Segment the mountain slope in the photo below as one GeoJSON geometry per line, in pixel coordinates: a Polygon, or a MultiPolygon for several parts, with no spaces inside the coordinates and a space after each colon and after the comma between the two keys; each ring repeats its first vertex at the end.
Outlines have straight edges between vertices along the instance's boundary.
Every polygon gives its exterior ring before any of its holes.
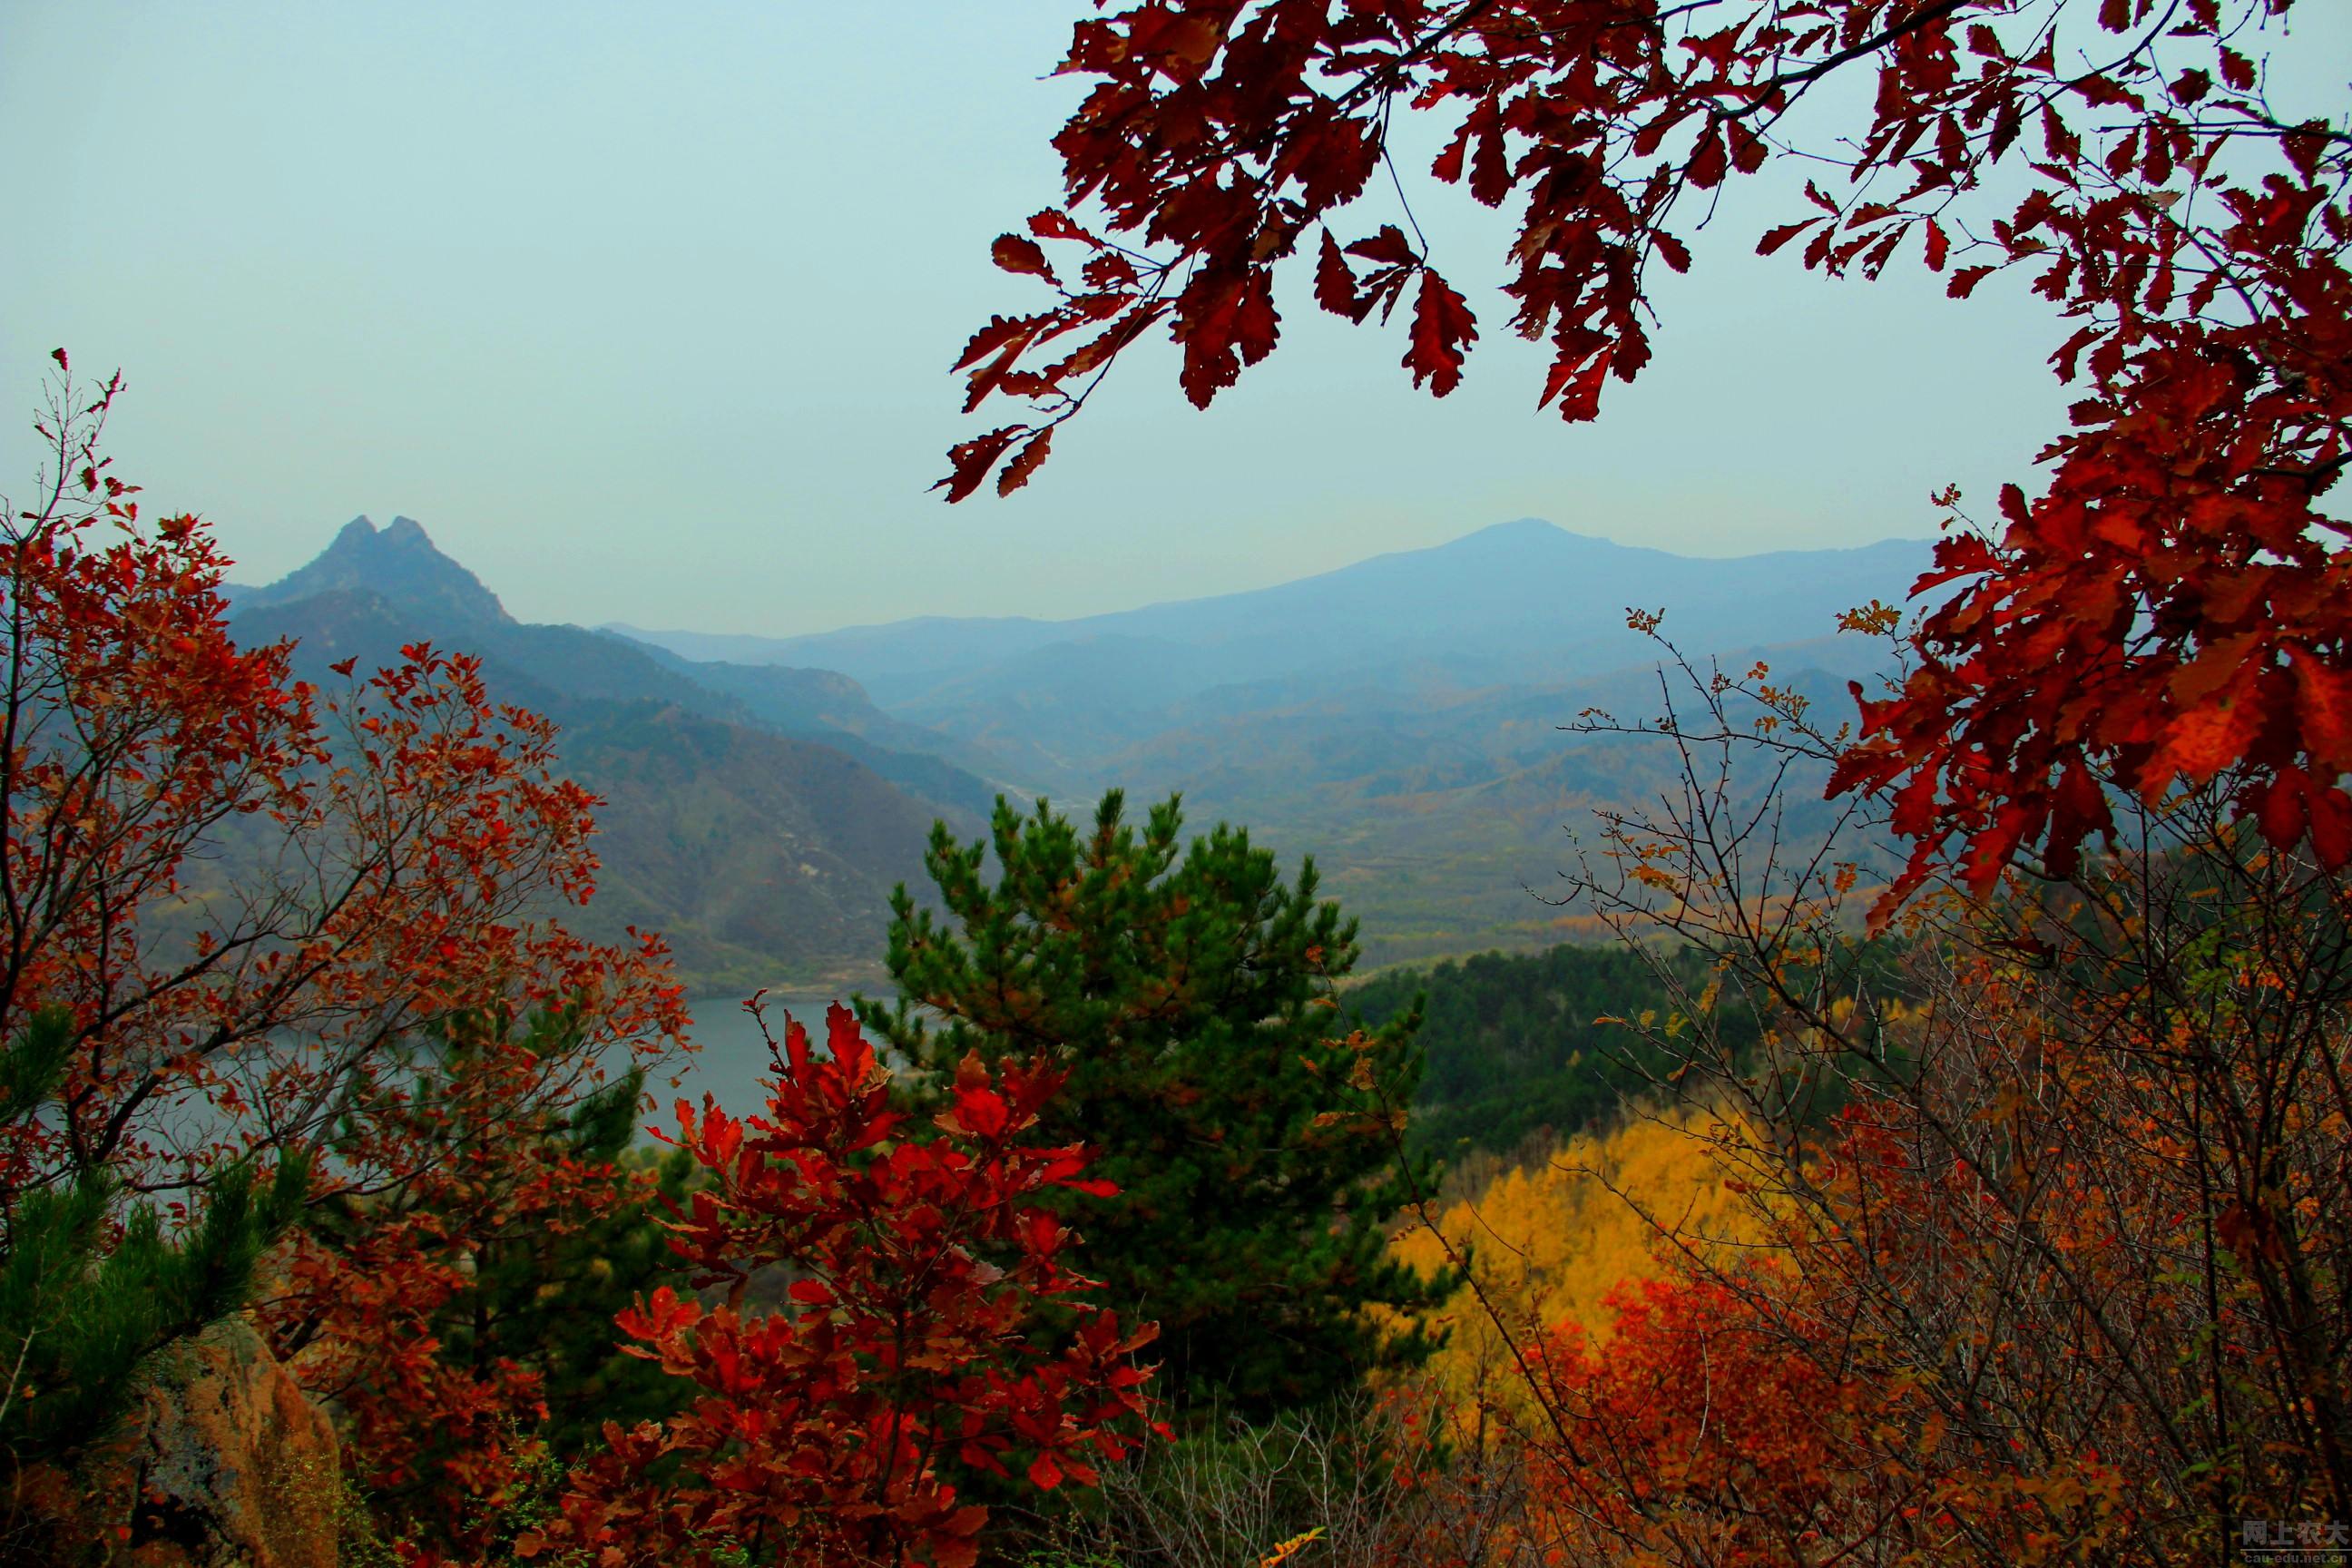
{"type": "Polygon", "coordinates": [[[585,933],[614,940],[630,924],[665,933],[689,988],[747,991],[763,984],[870,980],[877,972],[893,885],[921,882],[920,857],[931,821],[940,816],[974,830],[994,793],[982,780],[929,753],[892,750],[835,725],[866,724],[890,740],[917,744],[932,736],[876,710],[855,682],[831,672],[764,668],[704,679],[644,646],[575,626],[516,623],[470,574],[435,549],[413,521],[374,533],[362,521],[347,527],[321,557],[276,584],[233,595],[232,625],[246,642],[294,639],[297,672],[331,689],[333,662],[355,658],[363,669],[395,663],[404,646],[420,641],[478,656],[492,695],[558,720],[562,770],[607,801],[599,813],[600,894],[570,921],[585,933]]]}
{"type": "MultiPolygon", "coordinates": [[[[1840,609],[1900,595],[1927,559],[1922,542],[1705,562],[1612,544],[1527,520],[1272,588],[1063,622],[932,617],[788,640],[521,625],[406,520],[381,531],[355,522],[312,564],[269,589],[239,591],[237,626],[249,637],[298,637],[306,672],[348,656],[380,664],[419,637],[479,654],[493,691],[560,720],[567,769],[606,797],[604,887],[589,928],[634,923],[669,932],[695,984],[734,985],[874,973],[894,881],[922,890],[920,845],[933,816],[976,837],[995,793],[1042,794],[1079,810],[1114,784],[1139,800],[1181,792],[1193,826],[1239,822],[1289,860],[1310,852],[1363,928],[1371,962],[1551,942],[1582,927],[1540,901],[1588,810],[1652,799],[1674,784],[1667,750],[1561,731],[1586,707],[1655,714],[1658,647],[1624,627],[1627,605],[1666,609],[1665,632],[1741,671],[1759,657],[1828,706],[1874,668],[1875,648],[1823,635],[1840,609]]],[[[1792,832],[1820,831],[1810,778],[1794,785],[1792,832]]]]}
{"type": "MultiPolygon", "coordinates": [[[[1664,632],[1695,658],[1717,655],[1736,672],[1762,658],[1831,711],[1850,679],[1869,679],[1884,650],[1829,634],[1839,612],[1874,598],[1897,601],[1929,560],[1925,541],[1890,541],[1864,548],[1700,561],[1605,542],[1522,519],[1429,550],[1402,552],[1267,589],[1062,622],[925,619],[789,639],[728,639],[730,658],[828,664],[858,678],[891,714],[983,748],[1015,778],[1075,806],[1115,784],[1153,800],[1181,791],[1195,826],[1227,819],[1248,825],[1286,857],[1313,852],[1333,889],[1361,915],[1373,962],[1554,941],[1573,926],[1538,900],[1569,849],[1564,835],[1594,807],[1649,800],[1674,783],[1665,751],[1560,730],[1593,705],[1640,717],[1659,711],[1658,647],[1625,627],[1627,607],[1665,610],[1664,632]]],[[[1821,780],[1799,780],[1791,831],[1818,834],[1828,819],[1810,800],[1821,780]]]]}
{"type": "Polygon", "coordinates": [[[380,531],[364,514],[348,522],[319,556],[275,584],[258,587],[226,586],[234,611],[291,604],[336,591],[366,591],[440,624],[515,624],[498,598],[469,571],[437,550],[416,521],[400,515],[380,531]]]}
{"type": "MultiPolygon", "coordinates": [[[[1080,710],[1118,703],[1136,709],[1233,684],[1350,673],[1424,689],[1570,680],[1629,662],[1622,628],[1628,605],[1667,609],[1670,631],[1690,630],[1699,652],[1825,635],[1839,612],[1874,597],[1896,600],[1928,563],[1928,542],[1896,539],[1853,550],[1783,552],[1727,560],[1688,558],[1572,533],[1536,519],[1486,527],[1440,547],[1382,555],[1329,573],[1271,587],[1065,621],[930,618],[780,639],[728,638],[730,659],[838,668],[864,683],[884,707],[902,715],[952,716],[1013,698],[1080,710]]],[[[693,634],[614,629],[682,652],[708,642],[693,634]]]]}
{"type": "Polygon", "coordinates": [[[573,716],[562,737],[567,771],[604,799],[596,848],[605,866],[583,928],[608,936],[629,925],[663,931],[694,988],[747,992],[763,984],[842,980],[868,984],[877,975],[893,885],[923,886],[921,850],[939,807],[898,791],[860,762],[829,747],[648,704],[605,704],[573,716]]]}

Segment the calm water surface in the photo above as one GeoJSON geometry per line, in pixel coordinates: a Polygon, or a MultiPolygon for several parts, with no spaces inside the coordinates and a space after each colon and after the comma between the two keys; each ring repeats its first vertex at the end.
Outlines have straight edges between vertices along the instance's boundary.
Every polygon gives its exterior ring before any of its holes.
{"type": "MultiPolygon", "coordinates": [[[[698,1105],[705,1092],[714,1095],[723,1108],[739,1117],[760,1110],[765,1098],[760,1080],[772,1075],[769,1053],[755,1019],[742,1007],[743,995],[725,994],[689,999],[688,1007],[693,1022],[689,1038],[700,1048],[668,1073],[653,1076],[647,1086],[657,1108],[646,1118],[666,1130],[675,1126],[672,1105],[681,1096],[698,1105]],[[675,1088],[667,1079],[672,1076],[680,1080],[675,1088]]],[[[848,988],[837,994],[770,991],[762,1001],[769,1029],[782,1041],[787,1015],[808,1029],[822,1047],[826,1005],[836,999],[848,1005],[848,988]]],[[[866,993],[887,1000],[888,993],[874,986],[866,993]]]]}

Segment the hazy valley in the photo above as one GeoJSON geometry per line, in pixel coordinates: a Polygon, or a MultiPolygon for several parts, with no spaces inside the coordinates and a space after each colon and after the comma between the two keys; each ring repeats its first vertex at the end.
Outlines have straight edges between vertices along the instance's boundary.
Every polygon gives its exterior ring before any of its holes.
{"type": "Polygon", "coordinates": [[[1665,632],[1688,654],[1745,666],[1758,658],[1829,697],[1873,652],[1827,635],[1843,608],[1900,595],[1927,562],[1924,542],[1707,561],[1614,544],[1528,519],[1270,588],[1067,621],[929,618],[793,637],[523,624],[412,520],[347,524],[316,560],[276,584],[231,590],[241,638],[298,638],[297,664],[314,680],[347,656],[371,666],[416,639],[479,655],[494,694],[559,719],[567,768],[604,797],[601,889],[583,925],[609,936],[629,923],[667,932],[692,991],[873,981],[893,884],[924,888],[919,855],[933,819],[976,837],[995,794],[1080,805],[1117,785],[1139,801],[1182,792],[1191,825],[1244,824],[1288,860],[1313,854],[1329,890],[1363,919],[1367,963],[1548,943],[1573,927],[1540,900],[1591,806],[1643,797],[1667,777],[1654,748],[1561,730],[1587,708],[1646,717],[1659,707],[1655,647],[1624,626],[1628,606],[1666,610],[1665,632]]]}

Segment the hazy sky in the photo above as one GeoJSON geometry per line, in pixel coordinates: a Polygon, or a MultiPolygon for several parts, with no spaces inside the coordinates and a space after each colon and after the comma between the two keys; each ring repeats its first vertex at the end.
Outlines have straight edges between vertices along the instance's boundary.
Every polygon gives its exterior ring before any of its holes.
{"type": "MultiPolygon", "coordinates": [[[[1617,540],[1714,555],[1931,532],[1927,492],[1952,479],[1986,500],[2063,420],[2046,317],[2015,289],[1955,306],[1916,268],[1875,286],[1835,285],[1748,254],[1756,233],[1791,210],[1785,187],[1736,193],[1697,246],[1699,267],[1663,295],[1658,361],[1587,427],[1535,412],[1540,354],[1501,331],[1498,220],[1465,202],[1415,201],[1422,222],[1487,323],[1464,388],[1441,404],[1409,389],[1398,335],[1353,331],[1290,299],[1283,349],[1203,416],[1181,401],[1164,347],[1125,363],[1026,492],[950,509],[927,493],[950,441],[969,431],[948,366],[974,326],[1039,297],[987,263],[988,241],[1059,195],[1049,140],[1077,89],[1047,79],[1082,0],[706,5],[163,4],[5,0],[0,18],[0,196],[13,226],[0,265],[1,489],[22,492],[35,459],[25,425],[51,346],[130,380],[110,447],[152,505],[203,511],[255,582],[299,565],[353,513],[413,515],[525,617],[785,633],[928,613],[1072,615],[1268,584],[1528,513],[1617,540]]],[[[1394,215],[1368,200],[1364,228],[1394,215]]]]}

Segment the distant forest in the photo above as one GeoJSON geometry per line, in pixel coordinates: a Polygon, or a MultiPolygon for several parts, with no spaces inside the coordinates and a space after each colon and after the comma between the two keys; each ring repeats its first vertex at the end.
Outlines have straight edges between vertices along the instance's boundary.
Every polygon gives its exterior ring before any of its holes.
{"type": "MultiPolygon", "coordinates": [[[[1636,1093],[1673,1065],[1634,1028],[1616,1022],[1653,1012],[1664,1022],[1676,1004],[1664,974],[1674,974],[1687,996],[1704,989],[1704,964],[1697,955],[1643,954],[1621,946],[1563,945],[1531,954],[1488,952],[1434,965],[1385,970],[1342,992],[1341,1003],[1350,1020],[1370,1028],[1387,1023],[1420,1002],[1425,1016],[1418,1037],[1427,1061],[1413,1111],[1411,1139],[1420,1151],[1444,1157],[1481,1150],[1502,1153],[1548,1150],[1554,1142],[1610,1121],[1625,1095],[1636,1093]]],[[[1753,1023],[1725,1019],[1727,1043],[1744,1047],[1753,1037],[1753,1023]]]]}

